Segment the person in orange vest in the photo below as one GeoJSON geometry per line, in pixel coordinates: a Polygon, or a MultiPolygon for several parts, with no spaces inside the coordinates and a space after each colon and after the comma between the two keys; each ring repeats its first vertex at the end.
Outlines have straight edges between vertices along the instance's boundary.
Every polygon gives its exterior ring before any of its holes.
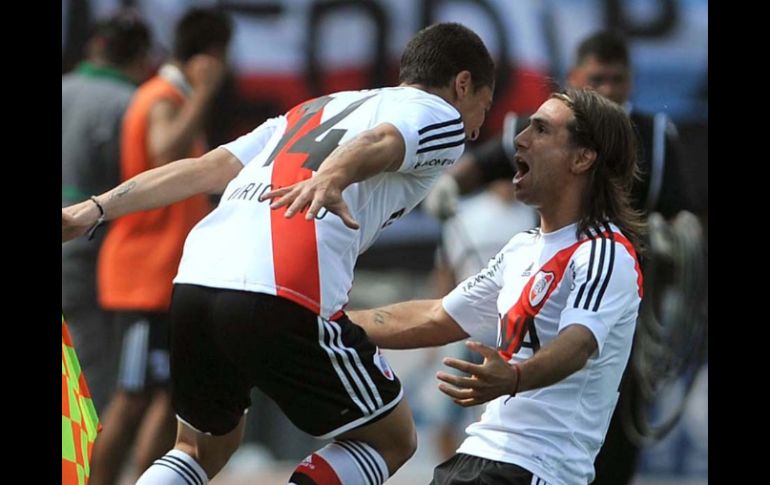
{"type": "MultiPolygon", "coordinates": [[[[191,228],[211,210],[207,195],[201,194],[163,208],[136,213],[117,221],[110,226],[99,255],[98,278],[100,304],[115,313],[116,323],[124,332],[116,390],[104,414],[104,430],[94,447],[92,485],[111,485],[117,480],[132,442],[136,439],[135,460],[136,477],[174,444],[176,421],[171,405],[168,334],[172,281],[181,258],[184,241],[191,228]]],[[[121,152],[121,178],[125,180],[179,158],[201,156],[207,149],[203,133],[203,123],[224,76],[226,67],[226,54],[232,31],[231,19],[219,10],[193,9],[183,16],[176,28],[171,62],[160,67],[158,74],[139,87],[124,117],[121,152]]]]}

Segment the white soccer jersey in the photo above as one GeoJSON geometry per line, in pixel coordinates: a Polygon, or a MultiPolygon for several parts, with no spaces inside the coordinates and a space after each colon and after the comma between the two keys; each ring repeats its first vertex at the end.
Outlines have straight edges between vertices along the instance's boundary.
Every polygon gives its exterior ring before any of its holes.
{"type": "Polygon", "coordinates": [[[224,191],[220,204],[190,232],[175,282],[279,295],[296,302],[329,319],[347,303],[357,256],[372,244],[385,227],[411,210],[425,197],[436,178],[463,153],[465,134],[460,113],[442,98],[415,88],[397,87],[372,90],[342,92],[308,101],[292,109],[285,115],[267,121],[252,132],[224,146],[245,165],[224,191]],[[399,171],[379,174],[343,190],[343,198],[361,227],[357,231],[346,227],[339,217],[322,209],[314,221],[305,221],[303,214],[285,219],[285,209],[270,210],[269,201],[259,202],[259,196],[274,188],[284,187],[311,177],[330,153],[362,132],[383,123],[390,123],[401,132],[407,148],[399,171]]]}
{"type": "Polygon", "coordinates": [[[577,241],[574,224],[548,234],[535,230],[515,235],[482,272],[465,280],[443,300],[444,308],[472,337],[486,342],[495,341],[500,354],[511,362],[523,362],[556,337],[561,330],[572,324],[585,325],[596,338],[598,349],[582,369],[551,386],[519,393],[514,397],[502,396],[488,403],[481,420],[466,429],[468,436],[457,452],[520,465],[551,484],[588,484],[594,477],[593,462],[604,439],[617,399],[620,380],[629,356],[642,290],[642,277],[633,247],[614,225],[608,225],[603,232],[577,241]]]}

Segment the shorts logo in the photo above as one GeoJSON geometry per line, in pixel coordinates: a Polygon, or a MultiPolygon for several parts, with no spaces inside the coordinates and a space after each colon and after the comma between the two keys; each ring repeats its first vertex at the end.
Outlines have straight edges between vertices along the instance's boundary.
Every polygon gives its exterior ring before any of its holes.
{"type": "Polygon", "coordinates": [[[535,275],[533,284],[530,291],[529,296],[530,305],[533,307],[537,306],[543,300],[555,278],[555,274],[551,272],[546,272],[540,271],[535,275]]]}
{"type": "Polygon", "coordinates": [[[392,381],[394,380],[394,376],[393,372],[390,367],[385,358],[381,353],[379,347],[374,355],[373,359],[375,366],[379,369],[386,379],[392,381]]]}
{"type": "Polygon", "coordinates": [[[299,465],[300,467],[304,467],[308,468],[312,470],[315,470],[316,466],[312,461],[312,459],[313,455],[308,455],[310,456],[305,457],[299,465]]]}

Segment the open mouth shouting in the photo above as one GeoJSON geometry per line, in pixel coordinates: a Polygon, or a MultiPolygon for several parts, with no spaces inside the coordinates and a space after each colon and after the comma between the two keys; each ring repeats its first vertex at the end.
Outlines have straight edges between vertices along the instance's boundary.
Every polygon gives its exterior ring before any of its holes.
{"type": "Polygon", "coordinates": [[[516,172],[513,181],[514,184],[518,184],[526,177],[530,170],[530,166],[523,158],[519,156],[514,156],[514,165],[516,172]]]}

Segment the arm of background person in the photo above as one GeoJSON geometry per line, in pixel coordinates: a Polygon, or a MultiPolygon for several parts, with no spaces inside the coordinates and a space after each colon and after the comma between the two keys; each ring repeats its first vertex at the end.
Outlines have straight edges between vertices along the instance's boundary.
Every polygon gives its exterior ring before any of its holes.
{"type": "Polygon", "coordinates": [[[148,148],[151,162],[155,168],[188,155],[196,138],[200,135],[207,109],[224,76],[225,66],[221,61],[209,55],[199,54],[190,59],[190,82],[193,88],[190,98],[180,106],[168,100],[157,101],[150,110],[148,124],[148,148]]]}

